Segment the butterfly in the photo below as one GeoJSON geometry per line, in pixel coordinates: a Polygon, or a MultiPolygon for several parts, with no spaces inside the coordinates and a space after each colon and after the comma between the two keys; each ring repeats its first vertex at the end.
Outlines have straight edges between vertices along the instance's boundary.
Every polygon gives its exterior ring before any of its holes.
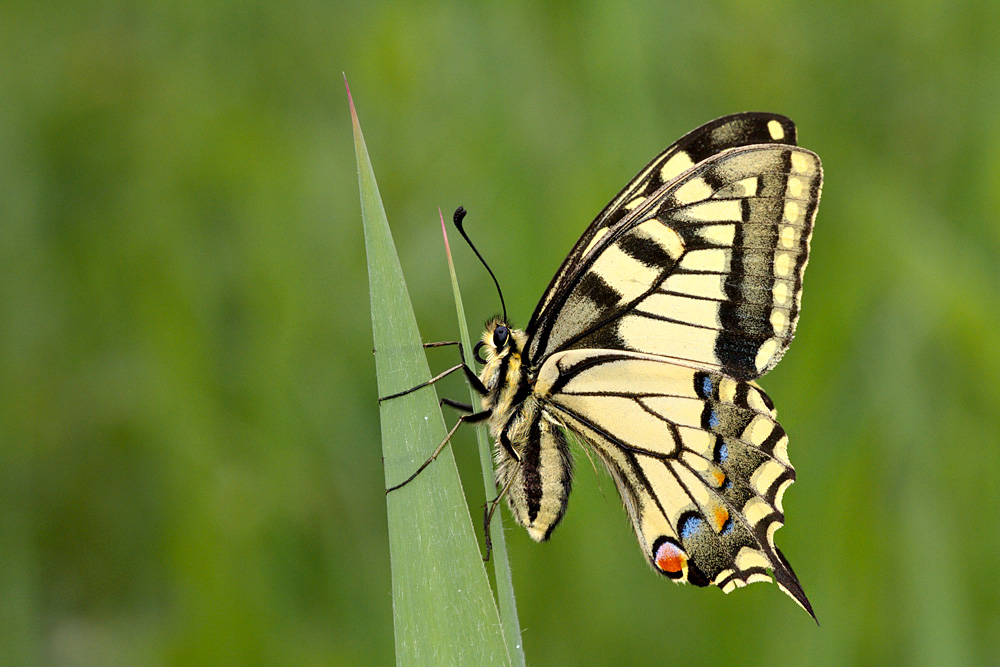
{"type": "Polygon", "coordinates": [[[487,421],[494,440],[498,487],[516,521],[537,541],[546,541],[565,514],[573,479],[568,433],[601,461],[615,482],[643,553],[655,570],[676,582],[717,586],[727,593],[748,583],[772,580],[814,618],[813,609],[790,565],[774,542],[775,531],[785,523],[781,497],[796,477],[772,401],[754,380],[776,366],[791,342],[799,314],[802,281],[823,178],[819,156],[796,146],[796,128],[788,118],[770,113],[742,113],[719,118],[692,131],[654,158],[603,210],[581,236],[550,283],[525,329],[512,328],[505,315],[489,321],[474,356],[484,366],[478,375],[462,364],[470,383],[482,396],[482,410],[445,400],[467,412],[458,422],[487,421]]]}

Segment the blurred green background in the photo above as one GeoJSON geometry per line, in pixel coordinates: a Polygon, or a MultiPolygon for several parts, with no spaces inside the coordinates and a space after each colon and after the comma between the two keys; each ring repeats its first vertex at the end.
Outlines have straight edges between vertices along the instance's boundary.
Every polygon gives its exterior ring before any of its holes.
{"type": "MultiPolygon", "coordinates": [[[[566,519],[547,545],[534,544],[519,528],[508,535],[529,664],[984,664],[1000,660],[1000,101],[1000,4],[988,2],[790,3],[523,3],[477,8],[466,3],[7,2],[0,4],[0,658],[3,664],[390,664],[394,659],[384,488],[356,166],[342,72],[348,75],[424,340],[452,339],[457,329],[436,213],[466,206],[467,226],[499,275],[514,322],[523,325],[565,253],[593,216],[649,158],[694,126],[726,113],[752,109],[782,112],[799,123],[800,144],[821,154],[826,172],[797,342],[764,384],[780,410],[800,480],[784,498],[789,522],[777,536],[823,623],[819,628],[774,586],[756,585],[733,593],[674,586],[652,573],[639,553],[610,479],[577,455],[578,480],[566,519]]],[[[455,256],[473,330],[497,308],[490,280],[464,247],[455,256]]],[[[466,432],[454,447],[473,507],[483,502],[473,438],[466,432]]],[[[431,351],[432,369],[451,365],[451,352],[431,351]]],[[[441,395],[467,396],[458,378],[441,395]]]]}

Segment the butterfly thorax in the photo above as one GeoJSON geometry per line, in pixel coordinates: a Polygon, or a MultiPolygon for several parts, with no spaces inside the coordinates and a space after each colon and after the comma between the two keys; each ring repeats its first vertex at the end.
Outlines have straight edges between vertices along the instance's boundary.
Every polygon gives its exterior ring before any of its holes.
{"type": "Polygon", "coordinates": [[[525,366],[522,359],[522,354],[527,338],[523,331],[511,328],[498,317],[488,322],[482,338],[482,347],[486,352],[486,362],[480,374],[480,378],[488,391],[482,400],[483,409],[493,412],[491,424],[501,421],[500,417],[508,417],[530,393],[530,389],[525,366]]]}

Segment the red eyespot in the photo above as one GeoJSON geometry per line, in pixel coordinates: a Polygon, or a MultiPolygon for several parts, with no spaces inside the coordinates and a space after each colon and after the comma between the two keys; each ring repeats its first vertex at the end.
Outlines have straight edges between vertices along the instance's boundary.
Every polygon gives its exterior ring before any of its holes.
{"type": "Polygon", "coordinates": [[[687,556],[681,548],[672,541],[662,537],[663,540],[655,550],[654,562],[657,568],[666,575],[671,578],[680,578],[683,574],[683,570],[687,560],[687,556]]]}

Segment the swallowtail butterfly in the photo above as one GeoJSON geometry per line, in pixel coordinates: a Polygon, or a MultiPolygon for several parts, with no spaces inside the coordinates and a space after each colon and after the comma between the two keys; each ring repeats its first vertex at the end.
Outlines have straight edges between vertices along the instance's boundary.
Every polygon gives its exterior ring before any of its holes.
{"type": "MultiPolygon", "coordinates": [[[[478,377],[467,366],[459,366],[482,396],[482,409],[458,421],[487,420],[496,443],[497,479],[515,520],[537,541],[547,540],[565,513],[573,473],[567,432],[598,456],[613,477],[643,553],[655,570],[675,581],[717,586],[726,592],[770,577],[812,616],[813,610],[791,567],[773,540],[784,519],[782,496],[795,477],[773,403],[754,380],[776,366],[792,340],[799,313],[801,287],[822,180],[820,160],[814,153],[797,147],[795,124],[781,115],[746,112],[717,119],[690,132],[651,161],[594,220],[562,263],[524,330],[513,329],[505,316],[489,321],[475,356],[484,366],[478,377]]],[[[472,407],[446,400],[447,404],[473,412],[472,407]]]]}

